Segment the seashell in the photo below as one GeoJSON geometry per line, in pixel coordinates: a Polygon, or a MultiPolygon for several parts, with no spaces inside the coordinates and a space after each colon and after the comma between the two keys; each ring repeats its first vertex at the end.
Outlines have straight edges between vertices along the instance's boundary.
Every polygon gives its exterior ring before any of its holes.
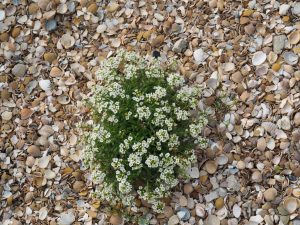
{"type": "Polygon", "coordinates": [[[292,214],[298,207],[298,202],[296,198],[292,197],[289,197],[285,199],[283,203],[283,206],[286,211],[290,214],[292,214]]]}
{"type": "Polygon", "coordinates": [[[226,207],[222,207],[222,208],[218,210],[216,214],[219,219],[220,220],[221,220],[225,219],[228,215],[228,211],[226,207]]]}
{"type": "Polygon", "coordinates": [[[45,91],[46,91],[46,92],[51,90],[51,81],[49,80],[40,80],[39,83],[40,88],[45,91]]]}
{"type": "Polygon", "coordinates": [[[204,224],[209,225],[220,225],[220,220],[217,216],[213,215],[208,215],[208,217],[206,219],[204,224]]]}
{"type": "Polygon", "coordinates": [[[288,39],[290,43],[294,45],[298,43],[300,40],[300,31],[298,30],[293,32],[289,35],[288,39]]]}
{"type": "Polygon", "coordinates": [[[62,75],[64,73],[57,67],[53,67],[50,72],[50,76],[53,77],[57,77],[62,75]]]}
{"type": "Polygon", "coordinates": [[[54,173],[52,170],[45,170],[44,175],[45,178],[48,179],[52,179],[56,177],[55,171],[54,173]]]}
{"type": "Polygon", "coordinates": [[[251,216],[249,221],[251,225],[252,224],[260,224],[265,220],[261,217],[263,216],[257,215],[255,216],[251,216]]]}
{"type": "Polygon", "coordinates": [[[1,118],[6,121],[9,121],[12,117],[13,114],[11,113],[13,112],[5,111],[1,114],[1,118]]]}
{"type": "Polygon", "coordinates": [[[63,3],[59,5],[58,5],[57,9],[57,13],[61,14],[65,14],[67,12],[68,8],[69,7],[65,4],[63,3]]]}
{"type": "Polygon", "coordinates": [[[63,95],[65,94],[58,96],[57,99],[58,102],[63,105],[68,104],[70,101],[70,97],[67,95],[63,95]]]}
{"type": "Polygon", "coordinates": [[[47,215],[48,215],[48,211],[46,207],[42,207],[39,211],[39,220],[43,220],[46,219],[47,215]]]}
{"type": "Polygon", "coordinates": [[[279,120],[278,120],[277,124],[280,129],[286,130],[290,130],[291,128],[291,122],[288,116],[284,116],[279,120]]]}
{"type": "Polygon", "coordinates": [[[26,86],[26,89],[25,89],[28,94],[30,94],[34,89],[34,87],[35,89],[38,83],[36,80],[32,80],[34,81],[30,81],[26,86]]]}
{"type": "Polygon", "coordinates": [[[257,170],[253,172],[251,177],[252,181],[258,183],[262,182],[263,178],[261,172],[257,170]]]}
{"type": "Polygon", "coordinates": [[[38,160],[38,164],[37,164],[39,168],[41,168],[45,169],[48,165],[50,161],[51,157],[52,156],[45,156],[39,159],[38,160]]]}
{"type": "Polygon", "coordinates": [[[275,136],[275,135],[277,128],[277,127],[274,123],[270,122],[263,122],[262,125],[263,128],[269,133],[273,136],[275,136]]]}
{"type": "Polygon", "coordinates": [[[264,63],[267,57],[265,53],[261,51],[259,51],[255,53],[254,54],[252,58],[252,64],[255,66],[262,65],[260,64],[264,63]]]}
{"type": "Polygon", "coordinates": [[[276,137],[276,139],[287,139],[287,137],[286,133],[282,130],[277,129],[275,133],[276,137]]]}
{"type": "Polygon", "coordinates": [[[205,163],[205,167],[206,171],[210,174],[214,174],[216,172],[217,168],[217,163],[215,161],[209,160],[211,161],[208,161],[205,163]]]}
{"type": "Polygon", "coordinates": [[[65,34],[61,37],[60,42],[64,48],[68,49],[72,47],[75,43],[75,38],[69,34],[65,34]]]}
{"type": "Polygon", "coordinates": [[[199,170],[197,167],[193,167],[189,169],[188,169],[187,173],[188,171],[188,173],[191,177],[192,178],[199,178],[200,175],[199,170]]]}
{"type": "Polygon", "coordinates": [[[298,63],[298,56],[293,52],[292,52],[288,51],[290,52],[285,52],[283,55],[283,57],[286,63],[288,63],[290,65],[294,65],[298,63]]]}
{"type": "Polygon", "coordinates": [[[266,190],[263,194],[266,201],[272,201],[276,198],[277,194],[277,190],[274,188],[270,188],[266,190]]]}
{"type": "Polygon", "coordinates": [[[239,207],[236,203],[233,207],[232,211],[235,218],[239,218],[241,215],[241,211],[242,213],[240,206],[239,207]]]}
{"type": "Polygon", "coordinates": [[[223,155],[218,156],[216,159],[218,165],[226,165],[228,162],[228,157],[226,155],[222,154],[223,155]]]}
{"type": "Polygon", "coordinates": [[[292,193],[296,198],[299,198],[300,196],[300,188],[295,188],[292,193]]]}
{"type": "Polygon", "coordinates": [[[257,142],[257,149],[261,151],[264,151],[266,149],[267,145],[265,138],[262,137],[258,139],[257,142]]]}
{"type": "Polygon", "coordinates": [[[204,218],[206,213],[205,212],[205,205],[203,204],[198,203],[197,205],[196,203],[195,209],[196,215],[200,217],[200,218],[204,218]]]}
{"type": "Polygon", "coordinates": [[[235,64],[230,62],[228,63],[224,63],[223,66],[224,71],[227,72],[235,70],[235,64]]]}
{"type": "Polygon", "coordinates": [[[112,47],[118,48],[120,46],[121,42],[119,38],[114,38],[116,39],[112,39],[111,44],[112,47]]]}
{"type": "Polygon", "coordinates": [[[263,64],[265,65],[258,66],[256,70],[255,71],[256,75],[258,76],[262,76],[266,74],[267,74],[269,68],[268,64],[263,64]]]}
{"type": "Polygon", "coordinates": [[[195,50],[193,54],[195,61],[196,64],[198,65],[204,62],[207,57],[208,59],[208,54],[203,51],[204,50],[200,48],[200,49],[195,50]]]}
{"type": "Polygon", "coordinates": [[[70,210],[68,212],[64,212],[61,214],[59,220],[58,218],[58,223],[62,225],[69,225],[73,224],[74,220],[75,222],[75,217],[74,213],[70,210]]]}
{"type": "Polygon", "coordinates": [[[52,127],[48,125],[44,125],[39,131],[38,129],[38,133],[42,136],[47,137],[51,136],[54,132],[54,131],[52,127]]]}
{"type": "Polygon", "coordinates": [[[117,215],[112,215],[109,221],[112,225],[118,225],[123,223],[123,221],[121,217],[117,215]]]}
{"type": "Polygon", "coordinates": [[[275,147],[275,141],[272,137],[268,142],[267,144],[267,148],[271,150],[273,150],[275,147]]]}
{"type": "Polygon", "coordinates": [[[274,64],[277,60],[278,59],[278,55],[272,51],[270,51],[267,57],[268,60],[270,64],[274,64]]]}
{"type": "Polygon", "coordinates": [[[101,34],[102,33],[107,29],[107,26],[105,24],[102,24],[98,25],[98,26],[96,30],[96,32],[101,34]]]}

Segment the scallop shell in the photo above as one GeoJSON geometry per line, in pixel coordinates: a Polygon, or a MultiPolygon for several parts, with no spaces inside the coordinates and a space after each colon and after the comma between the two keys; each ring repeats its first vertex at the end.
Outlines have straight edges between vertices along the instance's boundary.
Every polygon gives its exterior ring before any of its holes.
{"type": "Polygon", "coordinates": [[[277,128],[277,127],[274,123],[270,122],[263,122],[262,125],[263,128],[269,133],[273,136],[275,136],[277,128]]]}
{"type": "Polygon", "coordinates": [[[262,65],[260,64],[264,63],[267,57],[265,53],[261,51],[259,51],[255,53],[254,54],[252,58],[252,64],[255,66],[262,65]]]}

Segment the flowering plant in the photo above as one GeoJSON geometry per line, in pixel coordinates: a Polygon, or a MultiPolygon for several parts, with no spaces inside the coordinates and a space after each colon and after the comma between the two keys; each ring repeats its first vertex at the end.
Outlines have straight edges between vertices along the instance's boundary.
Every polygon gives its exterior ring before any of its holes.
{"type": "Polygon", "coordinates": [[[196,108],[201,94],[201,89],[199,85],[188,86],[182,76],[167,69],[163,69],[157,58],[150,62],[131,52],[119,51],[116,56],[110,58],[103,62],[102,69],[96,74],[100,82],[94,86],[87,101],[92,113],[92,121],[84,133],[85,146],[83,152],[83,161],[92,171],[94,181],[98,183],[98,189],[95,193],[101,199],[107,201],[111,204],[117,204],[121,203],[126,206],[133,207],[136,198],[142,199],[152,204],[153,209],[158,212],[162,211],[164,207],[162,199],[168,196],[171,189],[177,185],[180,173],[186,170],[195,159],[194,150],[196,146],[205,148],[207,144],[206,138],[201,137],[201,130],[207,123],[207,116],[196,108]]]}

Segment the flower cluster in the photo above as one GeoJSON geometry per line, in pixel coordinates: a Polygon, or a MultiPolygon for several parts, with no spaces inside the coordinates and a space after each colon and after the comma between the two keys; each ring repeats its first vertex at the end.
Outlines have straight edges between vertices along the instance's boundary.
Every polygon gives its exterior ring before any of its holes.
{"type": "Polygon", "coordinates": [[[179,74],[163,69],[157,59],[151,62],[145,60],[136,54],[123,51],[119,51],[115,57],[110,58],[103,62],[102,68],[97,74],[99,81],[93,88],[87,101],[92,113],[92,122],[84,132],[84,141],[83,162],[91,169],[94,180],[98,185],[98,189],[95,193],[98,197],[112,204],[117,204],[121,203],[126,206],[133,207],[136,198],[140,198],[151,203],[155,211],[161,212],[164,207],[162,199],[167,196],[172,188],[177,185],[179,176],[195,159],[194,151],[195,147],[206,148],[207,140],[201,136],[202,129],[208,122],[205,114],[196,108],[201,94],[201,87],[196,85],[191,86],[187,85],[184,78],[179,74]]]}

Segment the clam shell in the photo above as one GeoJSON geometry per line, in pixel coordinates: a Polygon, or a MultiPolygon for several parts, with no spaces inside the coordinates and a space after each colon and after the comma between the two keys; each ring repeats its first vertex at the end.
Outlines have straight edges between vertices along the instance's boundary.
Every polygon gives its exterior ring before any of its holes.
{"type": "Polygon", "coordinates": [[[298,43],[300,40],[300,31],[298,30],[293,32],[289,35],[288,39],[290,43],[294,45],[298,43]]]}
{"type": "Polygon", "coordinates": [[[292,192],[295,197],[299,198],[300,196],[300,188],[297,188],[292,191],[294,192],[292,192]]]}
{"type": "Polygon", "coordinates": [[[277,60],[278,59],[278,55],[272,51],[270,52],[269,53],[267,58],[270,63],[270,64],[274,64],[277,60]]]}
{"type": "Polygon", "coordinates": [[[288,63],[290,65],[294,65],[298,63],[298,56],[293,52],[285,52],[283,55],[283,57],[286,63],[288,63]]]}
{"type": "Polygon", "coordinates": [[[297,199],[292,197],[289,197],[285,199],[283,203],[283,206],[288,213],[292,214],[298,207],[298,203],[297,199]]]}
{"type": "Polygon", "coordinates": [[[65,34],[61,37],[60,42],[63,46],[64,48],[68,49],[72,47],[75,43],[75,38],[69,34],[65,34]]]}
{"type": "Polygon", "coordinates": [[[65,94],[58,96],[57,99],[58,102],[63,105],[68,104],[70,101],[70,97],[67,95],[63,95],[65,94]]]}
{"type": "Polygon", "coordinates": [[[260,64],[264,63],[267,57],[265,53],[261,51],[259,51],[255,53],[254,54],[252,58],[252,64],[255,66],[262,65],[260,64]]]}
{"type": "Polygon", "coordinates": [[[50,91],[51,89],[51,81],[49,80],[40,80],[39,83],[40,88],[45,91],[50,91]]]}

